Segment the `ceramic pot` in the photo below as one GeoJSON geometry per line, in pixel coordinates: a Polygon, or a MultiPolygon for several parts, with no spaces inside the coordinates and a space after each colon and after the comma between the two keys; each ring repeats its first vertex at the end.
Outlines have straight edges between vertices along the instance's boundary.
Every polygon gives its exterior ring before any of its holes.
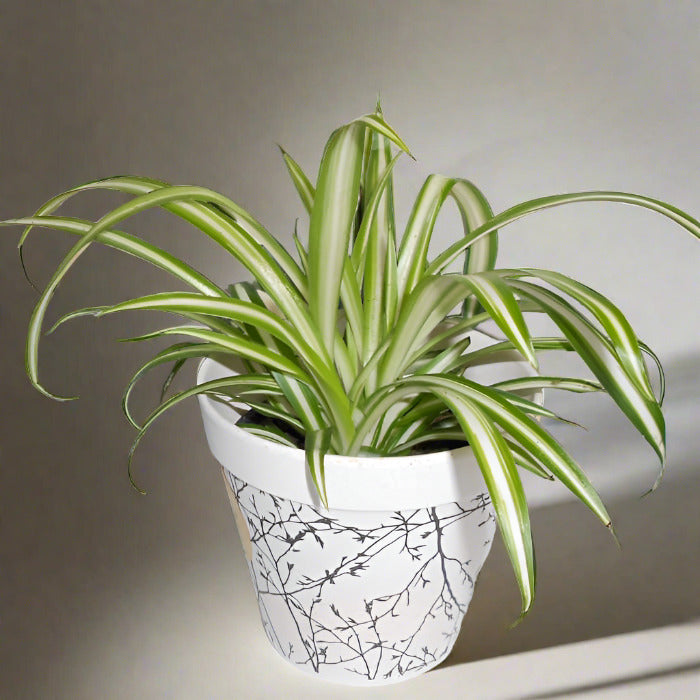
{"type": "MultiPolygon", "coordinates": [[[[273,443],[237,427],[235,411],[202,394],[199,398],[209,446],[222,469],[247,559],[265,633],[275,650],[296,668],[326,680],[351,685],[380,685],[409,679],[441,663],[451,651],[472,596],[477,577],[491,546],[495,529],[494,513],[483,478],[470,448],[406,457],[364,458],[328,455],[325,470],[330,511],[322,507],[306,470],[304,451],[273,443]]],[[[199,384],[231,373],[213,360],[204,360],[197,375],[199,384]]]]}

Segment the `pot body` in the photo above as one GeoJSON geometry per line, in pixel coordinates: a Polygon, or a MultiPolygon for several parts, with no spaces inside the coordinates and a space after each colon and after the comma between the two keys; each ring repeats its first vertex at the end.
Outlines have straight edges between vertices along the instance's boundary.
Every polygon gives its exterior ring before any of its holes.
{"type": "MultiPolygon", "coordinates": [[[[322,679],[350,685],[379,685],[409,679],[442,662],[451,651],[472,596],[476,578],[489,551],[495,531],[495,517],[483,478],[470,448],[406,457],[362,458],[327,455],[325,470],[330,511],[321,506],[305,465],[304,452],[259,438],[237,427],[235,412],[202,394],[199,398],[209,447],[221,465],[257,596],[264,631],[275,650],[295,667],[322,679]]],[[[207,358],[199,367],[198,383],[230,374],[230,370],[207,358]]],[[[526,372],[520,365],[514,374],[526,372]]]]}
{"type": "Polygon", "coordinates": [[[451,651],[472,596],[475,580],[491,545],[495,527],[491,505],[485,490],[465,501],[400,511],[328,510],[267,493],[236,477],[230,470],[223,469],[238,521],[265,632],[274,649],[295,667],[329,681],[355,685],[391,683],[410,678],[439,664],[451,651]]]}

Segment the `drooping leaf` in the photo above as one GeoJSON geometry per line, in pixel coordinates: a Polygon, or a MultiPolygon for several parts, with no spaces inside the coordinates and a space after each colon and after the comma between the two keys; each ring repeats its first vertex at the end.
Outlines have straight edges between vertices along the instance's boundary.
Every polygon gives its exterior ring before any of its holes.
{"type": "Polygon", "coordinates": [[[603,386],[598,382],[592,380],[586,379],[567,377],[559,377],[538,375],[534,376],[521,377],[502,381],[492,384],[490,387],[510,392],[513,391],[525,391],[530,392],[545,389],[557,389],[580,393],[604,391],[603,386]]]}
{"type": "MultiPolygon", "coordinates": [[[[213,296],[224,296],[224,291],[205,276],[190,266],[163,250],[132,235],[119,231],[110,230],[99,233],[95,241],[128,254],[153,265],[171,274],[201,292],[213,296]]],[[[81,236],[88,234],[94,222],[72,217],[35,216],[7,220],[0,222],[0,226],[23,225],[31,228],[44,227],[62,231],[81,236]]]]}
{"type": "MultiPolygon", "coordinates": [[[[122,396],[122,410],[129,421],[136,429],[142,428],[134,419],[129,407],[129,400],[134,387],[145,374],[156,367],[166,363],[183,361],[192,358],[210,357],[217,353],[233,353],[229,350],[225,350],[218,345],[211,343],[177,343],[161,351],[139,368],[129,381],[122,396]]],[[[161,395],[161,402],[163,401],[165,390],[161,395]]]]}
{"type": "Polygon", "coordinates": [[[636,334],[622,312],[608,299],[598,292],[560,273],[544,270],[526,268],[522,270],[500,272],[506,276],[532,276],[544,281],[565,293],[591,311],[606,331],[616,353],[630,377],[649,400],[655,400],[636,334]]]}
{"type": "Polygon", "coordinates": [[[364,416],[358,425],[355,437],[350,446],[350,455],[357,452],[378,419],[393,402],[407,396],[444,390],[451,391],[478,405],[498,424],[502,427],[597,515],[606,526],[610,527],[610,518],[598,495],[583,471],[561,446],[545,430],[518,408],[514,406],[497,391],[462,378],[446,375],[420,375],[398,379],[389,387],[381,388],[370,398],[365,406],[364,416]]]}
{"type": "Polygon", "coordinates": [[[483,237],[528,214],[549,208],[577,202],[617,202],[634,205],[652,210],[669,218],[687,230],[696,237],[700,239],[700,222],[681,210],[662,201],[634,194],[610,191],[589,191],[560,195],[548,196],[527,201],[511,207],[476,229],[459,241],[445,249],[428,267],[425,274],[437,274],[443,270],[469,246],[475,243],[483,237]]]}
{"type": "MultiPolygon", "coordinates": [[[[88,247],[103,231],[107,231],[120,221],[141,211],[158,206],[165,206],[186,208],[189,203],[200,201],[228,202],[227,198],[205,188],[195,187],[170,187],[158,189],[137,197],[106,214],[74,245],[59,265],[43,292],[31,316],[26,348],[26,367],[28,376],[37,389],[53,398],[57,398],[45,390],[38,382],[38,352],[40,332],[48,305],[62,279],[88,247]]],[[[303,302],[297,293],[278,268],[274,260],[260,246],[256,246],[243,229],[234,222],[217,226],[216,213],[208,210],[202,213],[206,221],[199,225],[245,264],[268,290],[278,304],[304,335],[311,343],[318,337],[309,321],[303,302]]],[[[197,217],[189,217],[194,221],[197,217]]]]}
{"type": "Polygon", "coordinates": [[[160,404],[148,417],[139,431],[130,449],[128,460],[128,472],[131,483],[140,493],[146,493],[136,485],[132,477],[131,466],[135,451],[143,437],[157,419],[167,411],[188,398],[201,394],[209,394],[230,396],[235,400],[241,393],[262,391],[268,393],[277,389],[275,382],[270,378],[263,377],[259,375],[236,375],[205,382],[175,395],[160,404]]]}
{"type": "Polygon", "coordinates": [[[514,570],[521,594],[521,618],[529,611],[533,603],[535,591],[535,563],[528,509],[523,488],[509,447],[487,414],[474,403],[465,399],[462,394],[447,390],[442,393],[442,397],[457,419],[473,451],[484,478],[493,504],[497,522],[514,570]]]}
{"type": "Polygon", "coordinates": [[[428,248],[437,217],[445,200],[453,187],[455,179],[433,174],[426,179],[414,203],[405,231],[401,240],[398,257],[398,294],[399,304],[414,289],[425,274],[428,248]]]}
{"type": "Polygon", "coordinates": [[[570,304],[554,293],[533,284],[521,281],[511,280],[510,285],[520,293],[540,304],[544,310],[559,327],[576,351],[630,421],[654,448],[663,466],[665,462],[665,428],[663,416],[655,398],[649,398],[632,379],[608,340],[570,304]]]}
{"type": "MultiPolygon", "coordinates": [[[[455,182],[450,193],[456,203],[462,218],[465,236],[494,217],[493,212],[483,193],[472,183],[466,180],[460,179],[455,182]]],[[[464,274],[470,274],[492,270],[495,266],[498,248],[498,231],[493,232],[477,241],[466,250],[463,270],[464,274]]],[[[478,303],[475,297],[471,297],[464,303],[462,312],[465,317],[471,316],[478,311],[478,303]]]]}

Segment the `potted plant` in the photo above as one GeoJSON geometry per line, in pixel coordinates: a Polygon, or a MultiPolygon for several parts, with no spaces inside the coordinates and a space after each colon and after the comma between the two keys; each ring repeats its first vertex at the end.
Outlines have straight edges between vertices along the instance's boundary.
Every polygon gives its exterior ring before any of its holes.
{"type": "Polygon", "coordinates": [[[300,669],[334,681],[361,685],[395,682],[421,673],[445,659],[454,642],[497,524],[514,568],[525,616],[534,599],[535,567],[528,512],[518,468],[564,483],[612,531],[609,514],[584,472],[538,422],[540,417],[559,418],[541,403],[543,389],[607,392],[658,455],[664,465],[663,374],[657,357],[637,336],[619,309],[600,293],[559,273],[541,269],[496,269],[497,231],[520,217],[550,207],[585,201],[623,202],[657,211],[700,238],[700,223],[671,205],[638,195],[600,190],[533,199],[494,215],[482,193],[466,179],[430,175],[416,198],[403,236],[396,236],[391,172],[401,153],[411,153],[378,108],[334,131],[325,146],[315,186],[286,151],[281,154],[310,220],[306,244],[295,232],[296,259],[256,219],[226,196],[202,187],[176,186],[143,177],[114,177],[78,186],[51,199],[31,217],[7,220],[2,225],[25,225],[19,252],[35,226],[61,230],[78,237],[42,292],[31,318],[26,347],[26,370],[34,387],[58,401],[38,380],[38,349],[48,304],[61,281],[92,242],[110,246],[166,270],[192,291],[151,294],[113,305],[80,309],[62,317],[53,328],[74,317],[149,309],[177,314],[187,321],[129,340],[136,341],[177,336],[184,339],[161,350],[134,374],[124,393],[123,412],[139,431],[128,459],[147,430],[160,415],[189,396],[199,396],[208,442],[223,469],[256,590],[265,631],[276,650],[300,669]],[[245,266],[253,279],[223,288],[180,259],[116,227],[133,214],[158,207],[189,222],[245,266]],[[133,195],[96,222],[54,214],[70,198],[95,188],[133,195]],[[171,364],[159,406],[140,424],[128,409],[132,388],[148,371],[171,364]],[[429,262],[428,249],[437,215],[449,196],[458,207],[465,229],[452,245],[429,262]],[[539,376],[538,352],[564,350],[581,356],[595,378],[539,376]],[[165,398],[174,375],[192,358],[202,359],[194,387],[165,398]],[[526,314],[546,314],[562,332],[558,337],[531,337],[526,314]],[[653,389],[644,355],[655,363],[661,378],[658,394],[653,389]],[[495,323],[503,337],[494,340],[476,330],[487,320],[495,323]],[[454,261],[461,261],[462,272],[447,271],[454,261]]]}

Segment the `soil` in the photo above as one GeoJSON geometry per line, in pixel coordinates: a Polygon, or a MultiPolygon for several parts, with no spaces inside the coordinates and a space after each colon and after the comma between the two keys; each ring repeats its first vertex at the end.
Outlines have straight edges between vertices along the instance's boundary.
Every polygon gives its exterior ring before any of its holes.
{"type": "MultiPolygon", "coordinates": [[[[257,411],[253,409],[244,414],[236,423],[241,426],[251,424],[263,426],[272,426],[281,432],[300,449],[304,449],[304,436],[286,423],[278,419],[262,415],[257,411]]],[[[466,440],[441,440],[428,443],[414,448],[411,452],[413,454],[424,454],[452,450],[469,445],[466,440]]]]}

